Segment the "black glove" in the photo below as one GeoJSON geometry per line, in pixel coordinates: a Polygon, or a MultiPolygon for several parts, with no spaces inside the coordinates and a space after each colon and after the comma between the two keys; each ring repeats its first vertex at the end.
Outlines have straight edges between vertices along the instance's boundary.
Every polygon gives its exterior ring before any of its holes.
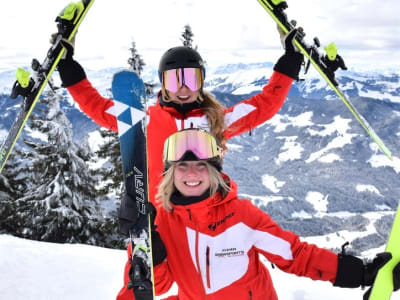
{"type": "Polygon", "coordinates": [[[147,206],[150,214],[151,224],[151,233],[152,253],[153,267],[158,265],[162,263],[165,259],[167,256],[167,254],[165,246],[162,240],[158,231],[156,230],[157,228],[154,223],[157,213],[156,209],[150,201],[147,206]]]}
{"type": "MultiPolygon", "coordinates": [[[[152,291],[151,286],[151,282],[146,276],[146,274],[151,274],[151,272],[148,268],[142,257],[138,256],[134,256],[132,261],[130,270],[129,272],[130,282],[128,285],[128,289],[133,287],[135,299],[153,299],[152,291]]],[[[155,218],[157,213],[156,209],[152,203],[148,203],[147,208],[149,215],[150,213],[151,235],[151,246],[153,267],[158,265],[162,263],[167,256],[166,248],[162,241],[158,231],[156,231],[156,227],[154,223],[155,218]]],[[[142,214],[138,218],[131,231],[135,231],[135,227],[138,229],[146,226],[145,222],[149,222],[148,221],[147,215],[142,214]]],[[[127,196],[123,198],[128,198],[130,196],[126,195],[127,196]]]]}
{"type": "MultiPolygon", "coordinates": [[[[391,253],[387,252],[377,254],[373,261],[365,264],[362,260],[354,256],[343,254],[339,254],[337,276],[333,286],[353,288],[363,286],[371,286],[373,283],[380,268],[382,268],[392,257],[391,253]]],[[[395,291],[400,288],[400,263],[393,269],[393,282],[395,291]]],[[[370,291],[370,289],[364,294],[364,299],[368,299],[370,291]]]]}
{"type": "Polygon", "coordinates": [[[278,62],[274,65],[274,70],[284,74],[294,79],[298,80],[298,77],[303,60],[303,56],[300,52],[296,50],[293,43],[295,37],[297,33],[297,29],[293,29],[285,38],[285,54],[279,58],[278,62]]]}
{"type": "MultiPolygon", "coordinates": [[[[136,201],[135,202],[129,194],[125,194],[121,204],[118,217],[119,217],[120,232],[127,236],[131,232],[136,233],[137,228],[139,231],[147,226],[148,219],[146,214],[140,214],[138,213],[136,201]]],[[[146,206],[147,211],[150,214],[151,232],[152,250],[153,266],[160,264],[167,256],[166,250],[164,245],[154,223],[157,212],[153,204],[149,202],[146,206]]]]}
{"type": "Polygon", "coordinates": [[[60,41],[61,45],[65,48],[65,57],[60,60],[57,67],[59,72],[62,83],[64,87],[68,87],[73,85],[77,83],[86,78],[86,75],[82,67],[78,62],[73,59],[74,49],[73,45],[68,41],[64,39],[60,41]]]}
{"type": "Polygon", "coordinates": [[[146,276],[151,274],[151,270],[147,266],[142,257],[135,256],[132,262],[129,272],[130,281],[127,287],[129,289],[133,289],[134,297],[135,295],[135,300],[144,300],[153,299],[152,285],[151,280],[146,276]]]}
{"type": "Polygon", "coordinates": [[[330,60],[326,54],[322,59],[322,60],[332,72],[335,72],[339,67],[343,70],[347,70],[347,68],[343,59],[339,54],[337,54],[335,60],[330,60]]]}
{"type": "MultiPolygon", "coordinates": [[[[395,291],[399,290],[400,286],[400,263],[398,263],[393,270],[392,275],[393,273],[393,291],[395,291]]],[[[386,252],[384,253],[378,254],[377,256],[370,265],[376,264],[380,264],[378,256],[384,254],[389,254],[390,256],[389,261],[391,257],[391,254],[386,252]]],[[[370,288],[364,293],[363,300],[368,300],[371,292],[372,290],[372,288],[370,288]]],[[[371,279],[372,281],[371,285],[375,280],[378,270],[375,273],[373,278],[371,279]]],[[[386,262],[379,267],[380,269],[386,262]]],[[[368,263],[366,267],[367,269],[368,267],[368,263]]]]}
{"type": "Polygon", "coordinates": [[[136,201],[132,197],[125,193],[125,194],[121,202],[120,208],[118,213],[119,225],[120,232],[124,235],[129,236],[129,231],[130,233],[131,228],[133,228],[137,222],[139,217],[139,214],[136,201]]]}

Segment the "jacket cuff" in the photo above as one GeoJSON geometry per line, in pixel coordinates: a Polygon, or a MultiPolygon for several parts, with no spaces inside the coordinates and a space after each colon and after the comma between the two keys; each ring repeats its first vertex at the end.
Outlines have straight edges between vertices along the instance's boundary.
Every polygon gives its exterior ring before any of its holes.
{"type": "Polygon", "coordinates": [[[68,87],[73,85],[77,83],[86,78],[86,74],[85,74],[84,70],[80,64],[74,60],[61,60],[58,65],[58,69],[62,83],[64,87],[68,87]]]}
{"type": "Polygon", "coordinates": [[[348,255],[338,254],[338,268],[335,283],[334,281],[334,286],[349,288],[356,288],[363,285],[364,264],[362,260],[354,256],[348,255]]]}
{"type": "Polygon", "coordinates": [[[301,53],[295,52],[296,53],[286,54],[282,55],[277,62],[274,67],[274,70],[284,74],[294,79],[298,80],[298,76],[303,62],[303,56],[301,53]]]}

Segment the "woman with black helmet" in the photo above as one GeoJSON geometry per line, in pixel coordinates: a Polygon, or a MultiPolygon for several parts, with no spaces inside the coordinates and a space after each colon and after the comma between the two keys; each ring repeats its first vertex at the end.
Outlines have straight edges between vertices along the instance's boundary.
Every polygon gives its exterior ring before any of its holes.
{"type": "MultiPolygon", "coordinates": [[[[196,129],[189,129],[174,133],[165,141],[163,158],[165,169],[164,176],[158,190],[157,199],[162,202],[163,208],[158,209],[152,233],[154,276],[156,295],[161,295],[168,291],[174,282],[178,286],[178,294],[167,299],[192,300],[197,299],[278,300],[269,272],[259,257],[263,256],[283,271],[316,280],[329,281],[335,286],[350,288],[371,286],[379,269],[392,258],[390,253],[380,253],[372,261],[365,263],[357,257],[343,253],[339,254],[302,241],[295,233],[284,230],[271,219],[269,215],[256,207],[248,200],[238,198],[236,183],[221,171],[223,154],[215,139],[209,133],[196,129]]],[[[400,286],[400,263],[393,269],[393,287],[396,291],[400,286]]],[[[369,289],[363,298],[368,299],[369,289]]]]}
{"type": "MultiPolygon", "coordinates": [[[[147,126],[148,150],[149,194],[150,201],[154,202],[157,187],[160,181],[163,170],[162,155],[163,144],[167,137],[177,131],[187,128],[202,128],[212,133],[226,151],[226,140],[258,126],[274,116],[282,106],[294,79],[296,80],[304,57],[296,51],[292,43],[297,31],[293,30],[285,39],[285,52],[274,66],[274,72],[261,92],[228,108],[223,107],[212,95],[203,89],[206,72],[203,60],[198,52],[193,49],[185,47],[177,47],[169,49],[160,60],[159,75],[162,87],[155,105],[149,107],[147,112],[149,121],[147,126]]],[[[64,41],[63,45],[66,49],[66,58],[60,61],[58,68],[62,82],[84,113],[85,113],[101,126],[117,131],[117,124],[113,100],[102,97],[89,81],[81,65],[73,59],[73,46],[64,41]]],[[[133,209],[135,205],[127,196],[122,202],[119,212],[120,229],[123,234],[128,233],[136,218],[133,209]]],[[[130,259],[125,269],[125,284],[117,299],[132,299],[132,291],[127,289],[130,259]]]]}
{"type": "MultiPolygon", "coordinates": [[[[206,72],[203,60],[198,52],[191,48],[181,46],[172,48],[165,52],[160,61],[159,70],[159,76],[162,86],[155,105],[148,108],[149,123],[147,128],[149,171],[149,193],[151,201],[153,201],[163,168],[161,157],[163,144],[166,138],[174,132],[187,128],[202,128],[212,133],[226,150],[226,140],[258,126],[274,116],[282,106],[293,81],[298,75],[304,57],[295,50],[291,43],[297,31],[292,31],[285,40],[286,50],[275,65],[273,74],[261,93],[240,102],[229,108],[224,107],[209,93],[203,89],[206,72]]],[[[113,100],[102,97],[89,81],[81,65],[73,59],[73,46],[65,42],[63,44],[67,51],[66,58],[60,61],[58,68],[63,85],[66,87],[83,112],[93,119],[99,125],[110,129],[114,131],[118,131],[113,100]]],[[[126,212],[121,218],[121,229],[126,234],[129,227],[129,211],[122,207],[121,211],[126,212]]]]}

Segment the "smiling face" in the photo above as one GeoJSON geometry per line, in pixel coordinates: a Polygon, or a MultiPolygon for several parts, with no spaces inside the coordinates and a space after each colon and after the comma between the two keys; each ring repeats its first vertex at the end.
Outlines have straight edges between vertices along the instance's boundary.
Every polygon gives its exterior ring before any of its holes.
{"type": "Polygon", "coordinates": [[[190,103],[194,102],[199,96],[199,90],[195,91],[191,91],[186,85],[182,85],[174,94],[174,92],[168,91],[169,99],[179,104],[183,104],[190,103]]]}
{"type": "Polygon", "coordinates": [[[202,161],[183,161],[177,163],[174,167],[174,184],[176,188],[182,195],[187,196],[199,196],[205,193],[210,187],[210,178],[208,168],[206,163],[202,161]]]}

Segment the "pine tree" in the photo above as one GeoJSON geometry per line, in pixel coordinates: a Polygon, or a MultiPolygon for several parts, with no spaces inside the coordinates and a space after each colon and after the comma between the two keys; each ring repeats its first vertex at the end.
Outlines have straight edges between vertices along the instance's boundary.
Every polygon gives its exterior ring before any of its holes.
{"type": "Polygon", "coordinates": [[[13,214],[14,210],[13,204],[15,192],[9,179],[10,178],[10,168],[7,168],[11,159],[11,155],[0,176],[0,233],[7,233],[11,229],[7,224],[3,222],[3,218],[4,219],[13,214]]]}
{"type": "Polygon", "coordinates": [[[3,221],[11,228],[14,228],[14,235],[37,240],[63,243],[67,242],[72,243],[76,242],[97,245],[106,245],[108,241],[107,235],[113,232],[103,232],[105,224],[96,199],[95,183],[86,163],[91,157],[87,147],[83,147],[73,142],[71,124],[60,109],[60,101],[61,97],[50,90],[41,100],[31,117],[31,127],[36,133],[40,140],[33,140],[24,139],[25,144],[32,150],[26,152],[25,159],[30,162],[26,167],[26,179],[28,183],[28,187],[23,196],[15,201],[15,213],[3,221]]]}
{"type": "Polygon", "coordinates": [[[3,201],[13,199],[18,199],[18,185],[19,179],[17,178],[20,161],[16,158],[18,146],[16,146],[8,159],[6,164],[0,174],[0,206],[3,201]]]}
{"type": "Polygon", "coordinates": [[[25,163],[21,160],[22,153],[18,145],[14,149],[9,158],[0,175],[0,233],[10,233],[14,230],[7,225],[7,222],[2,221],[15,214],[16,209],[15,206],[15,200],[22,196],[26,188],[26,184],[23,172],[22,173],[23,168],[20,166],[25,163]]]}
{"type": "MultiPolygon", "coordinates": [[[[183,46],[193,48],[193,39],[194,35],[191,28],[189,24],[188,24],[184,26],[184,30],[181,35],[181,40],[183,44],[183,46]]],[[[197,49],[197,45],[196,47],[193,49],[197,49]]]]}
{"type": "Polygon", "coordinates": [[[131,48],[129,48],[130,52],[130,56],[128,60],[129,68],[131,70],[135,72],[140,76],[144,66],[145,66],[145,63],[141,56],[138,53],[136,48],[136,44],[134,40],[132,40],[131,44],[131,48]]]}

